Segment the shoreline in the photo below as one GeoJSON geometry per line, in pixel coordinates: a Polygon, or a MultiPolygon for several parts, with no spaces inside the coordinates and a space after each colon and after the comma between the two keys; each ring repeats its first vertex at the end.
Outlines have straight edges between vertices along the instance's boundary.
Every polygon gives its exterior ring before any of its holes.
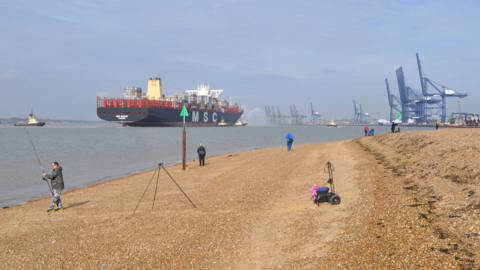
{"type": "MultiPolygon", "coordinates": [[[[110,182],[126,178],[132,177],[149,172],[157,168],[155,167],[151,168],[141,169],[130,172],[116,176],[106,176],[101,178],[93,179],[91,183],[79,184],[74,186],[66,189],[62,192],[62,196],[71,192],[78,190],[89,188],[103,183],[110,182]]],[[[226,156],[230,155],[249,151],[262,150],[266,150],[272,148],[276,148],[280,146],[268,146],[266,147],[257,147],[241,149],[237,151],[231,151],[224,153],[215,153],[210,156],[210,158],[226,156]]],[[[48,198],[51,196],[47,194],[45,195],[40,195],[34,196],[28,199],[21,200],[21,202],[4,205],[0,207],[0,212],[2,208],[3,209],[7,209],[26,204],[27,203],[36,201],[48,198]]],[[[181,159],[180,161],[168,162],[164,164],[166,168],[178,166],[181,166],[181,159]]],[[[196,161],[199,159],[191,159],[187,161],[187,171],[188,169],[188,164],[196,161]]],[[[48,190],[45,192],[48,193],[48,190]]],[[[4,201],[8,201],[8,199],[4,201]]]]}
{"type": "MultiPolygon", "coordinates": [[[[74,152],[70,149],[85,147],[94,149],[95,138],[98,134],[106,138],[106,135],[115,135],[119,132],[118,138],[123,138],[118,142],[130,138],[128,133],[140,133],[139,137],[147,141],[158,133],[163,134],[165,130],[137,129],[121,129],[101,128],[99,132],[87,129],[86,133],[82,128],[82,134],[86,136],[86,140],[78,145],[72,133],[77,133],[76,129],[66,128],[70,131],[62,131],[61,136],[55,134],[53,129],[35,129],[39,132],[34,140],[42,150],[42,159],[49,160],[58,160],[65,167],[67,188],[82,188],[92,184],[115,178],[128,176],[134,173],[150,169],[157,164],[151,160],[166,161],[165,164],[173,164],[180,161],[179,150],[175,144],[155,144],[154,151],[144,145],[136,149],[130,147],[131,157],[121,158],[120,163],[115,162],[115,155],[123,155],[121,143],[113,143],[109,149],[99,149],[99,158],[95,156],[96,150],[88,151],[93,155],[93,159],[88,155],[74,152]],[[55,147],[51,141],[56,139],[62,140],[62,153],[53,155],[55,147]],[[95,168],[105,160],[105,168],[100,167],[95,168]],[[52,140],[43,140],[50,133],[52,140]],[[104,154],[111,150],[112,149],[112,155],[104,154]],[[131,158],[138,154],[138,158],[131,158]],[[145,151],[145,156],[141,153],[145,151]],[[164,153],[163,148],[167,149],[164,153]]],[[[48,190],[43,182],[37,179],[38,171],[37,166],[31,158],[31,148],[25,147],[22,137],[25,130],[12,129],[12,132],[7,132],[8,137],[21,139],[7,139],[9,146],[6,151],[11,158],[6,158],[4,181],[0,182],[2,203],[0,203],[0,207],[11,207],[48,194],[48,190]],[[19,177],[18,181],[10,184],[5,179],[19,177]],[[13,160],[21,159],[23,166],[13,160]],[[16,149],[20,149],[19,153],[16,149]]],[[[227,140],[232,132],[250,135],[257,133],[256,127],[244,129],[219,129],[222,134],[218,147],[214,138],[206,142],[211,146],[206,150],[214,155],[268,147],[283,146],[283,137],[278,135],[284,132],[287,127],[281,128],[264,127],[259,130],[261,137],[257,139],[246,139],[247,142],[230,143],[238,140],[227,140]]],[[[295,144],[302,143],[317,143],[357,138],[361,135],[356,128],[348,127],[336,129],[299,127],[298,140],[295,144]]],[[[192,146],[200,142],[210,132],[204,132],[205,129],[193,129],[192,146]]],[[[190,148],[188,159],[196,158],[196,153],[190,148]]],[[[172,136],[171,132],[167,132],[168,137],[172,136]]]]}
{"type": "Polygon", "coordinates": [[[152,170],[67,192],[63,197],[65,210],[47,214],[48,197],[0,211],[0,264],[6,267],[64,269],[80,268],[243,269],[316,269],[320,264],[326,269],[385,269],[430,268],[443,269],[480,267],[479,242],[480,232],[480,151],[480,130],[449,129],[445,130],[387,134],[349,140],[297,145],[291,153],[282,147],[244,151],[209,157],[205,167],[199,167],[195,161],[188,161],[189,169],[182,171],[179,164],[167,167],[169,172],[198,208],[193,207],[164,172],[160,172],[158,182],[152,182],[152,170]],[[313,183],[324,185],[327,177],[323,167],[328,160],[333,163],[336,192],[342,199],[341,205],[313,204],[308,190],[313,183]]]}
{"type": "MultiPolygon", "coordinates": [[[[77,268],[82,267],[135,268],[135,264],[141,268],[192,268],[193,260],[198,267],[223,268],[233,263],[239,268],[256,268],[264,264],[264,255],[260,254],[248,262],[235,260],[235,256],[247,256],[254,253],[259,241],[251,241],[247,235],[251,232],[263,239],[260,244],[267,250],[282,251],[271,244],[280,240],[270,234],[270,223],[274,220],[275,226],[283,231],[280,235],[287,237],[296,244],[303,244],[304,238],[292,239],[290,233],[292,221],[296,220],[305,226],[305,232],[315,230],[320,236],[322,230],[312,219],[304,220],[306,214],[316,208],[309,199],[308,188],[313,182],[324,182],[323,166],[327,159],[334,158],[334,164],[347,160],[350,167],[355,162],[350,155],[351,141],[297,145],[292,152],[287,152],[285,147],[274,147],[266,149],[237,152],[209,158],[205,167],[200,167],[193,161],[189,161],[189,170],[181,171],[181,166],[172,166],[167,169],[199,208],[194,210],[165,174],[161,171],[155,208],[151,210],[153,199],[153,184],[149,188],[134,217],[132,213],[152,174],[150,170],[133,176],[116,179],[66,193],[63,198],[65,210],[47,214],[45,210],[49,200],[45,198],[0,211],[0,257],[9,261],[0,261],[5,266],[27,267],[34,259],[40,268],[77,268]],[[60,246],[43,241],[53,229],[61,240],[60,246]],[[55,257],[45,257],[41,254],[56,254],[60,250],[68,251],[60,262],[55,261],[55,257]],[[18,243],[33,252],[21,254],[10,252],[19,248],[18,243]],[[99,261],[88,255],[93,249],[103,259],[99,261]],[[99,248],[105,245],[116,248],[118,256],[111,253],[108,248],[99,248]],[[131,261],[128,254],[144,254],[131,261]],[[17,237],[25,237],[26,241],[18,242],[17,237]],[[158,257],[153,256],[159,251],[163,255],[158,257]],[[328,151],[335,152],[335,157],[329,155],[328,151]],[[83,248],[74,248],[79,242],[83,248]],[[293,202],[299,206],[286,206],[293,202]],[[19,255],[18,259],[12,258],[13,254],[19,255]]],[[[353,170],[337,173],[350,181],[336,183],[337,188],[342,189],[341,197],[346,201],[335,208],[324,209],[322,213],[334,219],[339,228],[343,225],[352,199],[358,196],[354,183],[353,170]],[[338,214],[334,209],[344,209],[338,214]]],[[[312,254],[313,243],[307,243],[303,250],[312,254]]],[[[298,256],[299,249],[291,255],[298,256]]],[[[322,216],[313,218],[319,222],[322,216]]]]}
{"type": "MultiPolygon", "coordinates": [[[[80,184],[74,186],[70,188],[65,189],[61,194],[66,194],[73,191],[92,187],[102,183],[109,182],[125,178],[131,177],[151,171],[157,168],[156,167],[148,168],[140,169],[114,176],[107,176],[95,179],[88,183],[80,184]]],[[[21,202],[2,205],[0,209],[7,209],[12,208],[16,206],[23,205],[29,202],[41,200],[46,198],[50,198],[50,195],[46,194],[47,195],[36,195],[27,199],[21,201],[21,202]]],[[[209,158],[225,156],[232,154],[245,152],[250,151],[267,149],[271,148],[280,147],[278,146],[268,146],[266,147],[257,147],[241,149],[237,151],[231,151],[224,153],[212,154],[209,158]]],[[[180,159],[179,161],[169,162],[164,163],[166,168],[167,168],[181,165],[182,161],[180,159]]],[[[187,161],[187,170],[189,163],[197,161],[199,159],[191,159],[187,161]]],[[[4,201],[14,200],[12,199],[8,199],[4,201]]],[[[48,193],[48,189],[44,192],[48,193]]]]}

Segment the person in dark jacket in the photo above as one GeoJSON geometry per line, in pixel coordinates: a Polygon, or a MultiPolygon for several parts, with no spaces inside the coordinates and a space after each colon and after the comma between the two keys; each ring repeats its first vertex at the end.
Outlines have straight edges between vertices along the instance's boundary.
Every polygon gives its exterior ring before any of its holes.
{"type": "Polygon", "coordinates": [[[50,206],[47,211],[49,212],[54,210],[55,209],[55,205],[57,206],[57,210],[63,209],[61,198],[61,194],[64,188],[64,184],[63,177],[62,168],[56,160],[52,164],[52,172],[49,174],[43,172],[43,179],[46,181],[50,180],[51,182],[52,191],[51,198],[51,202],[50,206]]]}
{"type": "Polygon", "coordinates": [[[391,129],[391,133],[395,133],[397,124],[398,123],[392,122],[391,129]]]}
{"type": "Polygon", "coordinates": [[[197,149],[197,151],[199,158],[199,165],[201,166],[205,166],[205,162],[206,150],[205,148],[201,143],[197,149]]]}

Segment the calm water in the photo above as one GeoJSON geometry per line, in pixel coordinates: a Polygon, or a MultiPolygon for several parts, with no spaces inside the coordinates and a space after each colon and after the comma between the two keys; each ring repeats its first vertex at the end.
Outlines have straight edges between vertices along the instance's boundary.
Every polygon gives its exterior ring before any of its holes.
{"type": "MultiPolygon", "coordinates": [[[[161,161],[169,164],[181,161],[181,128],[125,128],[103,124],[68,125],[48,126],[41,128],[32,127],[28,129],[44,166],[49,170],[51,161],[58,160],[64,168],[64,177],[67,189],[84,186],[102,180],[152,168],[161,161]]],[[[284,145],[284,134],[290,130],[295,136],[295,143],[308,143],[355,138],[362,135],[362,127],[341,127],[335,128],[299,126],[295,127],[236,127],[214,128],[187,128],[187,156],[188,160],[196,158],[196,146],[202,142],[206,147],[208,155],[221,154],[241,150],[284,145]]],[[[15,204],[35,197],[48,195],[48,189],[40,177],[39,167],[36,160],[25,129],[20,127],[0,126],[0,206],[15,204]]],[[[387,132],[388,127],[380,127],[375,129],[381,133],[387,132]]]]}

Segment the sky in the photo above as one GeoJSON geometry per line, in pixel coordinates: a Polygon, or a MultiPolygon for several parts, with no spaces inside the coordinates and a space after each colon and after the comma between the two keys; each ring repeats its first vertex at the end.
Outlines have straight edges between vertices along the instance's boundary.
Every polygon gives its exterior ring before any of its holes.
{"type": "MultiPolygon", "coordinates": [[[[96,96],[122,96],[124,87],[134,85],[145,89],[148,77],[161,77],[167,95],[173,95],[203,82],[225,90],[223,98],[230,98],[246,108],[247,121],[254,124],[264,123],[264,105],[278,106],[287,114],[291,103],[301,112],[309,115],[310,103],[327,119],[353,118],[353,99],[375,118],[388,118],[388,106],[384,80],[388,77],[394,93],[398,96],[395,73],[396,68],[403,65],[407,84],[416,89],[420,88],[415,53],[420,52],[425,75],[449,87],[470,94],[461,103],[463,111],[477,112],[480,101],[480,33],[480,1],[317,1],[241,0],[138,1],[116,0],[48,0],[42,1],[0,0],[0,117],[25,117],[31,109],[41,118],[85,120],[96,120],[96,96]]],[[[456,99],[449,101],[449,112],[457,109],[456,99]]]]}

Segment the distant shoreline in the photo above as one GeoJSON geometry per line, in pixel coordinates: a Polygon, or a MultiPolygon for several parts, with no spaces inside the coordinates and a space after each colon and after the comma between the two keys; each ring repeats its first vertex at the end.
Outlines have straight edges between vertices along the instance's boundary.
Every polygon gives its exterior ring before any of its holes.
{"type": "MultiPolygon", "coordinates": [[[[103,121],[91,120],[74,120],[50,119],[45,119],[41,118],[43,119],[38,119],[45,122],[58,123],[100,123],[103,121]]],[[[10,117],[8,118],[0,118],[0,124],[9,124],[9,123],[13,124],[21,121],[25,121],[26,117],[10,117]]]]}

